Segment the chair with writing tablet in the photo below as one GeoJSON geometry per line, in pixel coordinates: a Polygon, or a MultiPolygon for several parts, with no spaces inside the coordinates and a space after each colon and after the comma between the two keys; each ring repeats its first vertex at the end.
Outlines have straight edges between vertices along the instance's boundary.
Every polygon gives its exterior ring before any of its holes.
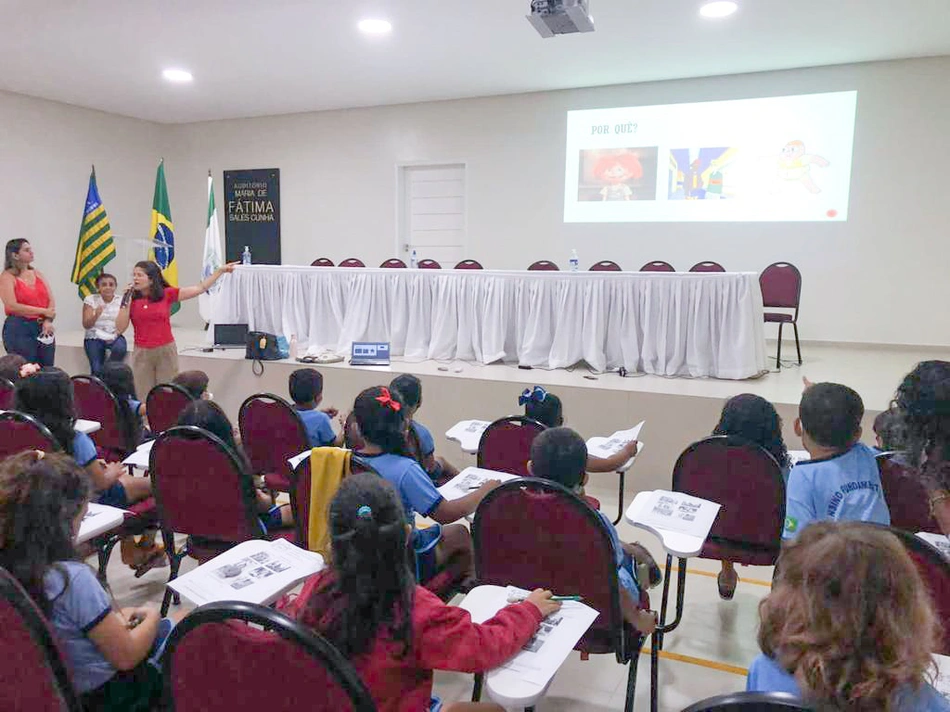
{"type": "Polygon", "coordinates": [[[527,463],[530,458],[531,445],[535,437],[545,430],[545,425],[524,416],[508,416],[495,421],[486,428],[480,438],[477,456],[477,467],[522,476],[528,476],[527,463]]]}
{"type": "Polygon", "coordinates": [[[366,266],[362,261],[357,258],[348,258],[339,263],[339,267],[353,268],[364,267],[366,266]]]}
{"type": "Polygon", "coordinates": [[[663,261],[652,261],[645,264],[640,268],[639,272],[676,272],[675,268],[670,263],[663,261]]]}
{"type": "MultiPolygon", "coordinates": [[[[630,712],[633,708],[638,658],[645,639],[634,627],[624,621],[616,561],[608,525],[584,502],[559,484],[538,478],[524,478],[505,482],[486,496],[477,509],[472,526],[475,550],[476,577],[480,585],[515,586],[529,590],[545,588],[563,595],[577,595],[600,614],[575,647],[585,660],[588,654],[614,654],[619,664],[628,666],[625,711],[630,712]]],[[[476,679],[473,701],[480,696],[482,678],[480,674],[476,679]]],[[[641,591],[640,608],[649,609],[649,596],[641,591]]],[[[651,697],[657,693],[651,686],[651,697]]]]}
{"type": "Polygon", "coordinates": [[[895,461],[892,453],[884,453],[876,457],[885,500],[888,507],[892,527],[913,533],[924,532],[939,534],[943,533],[930,510],[929,501],[929,493],[916,469],[895,461]]]}
{"type": "Polygon", "coordinates": [[[403,260],[396,258],[387,259],[387,260],[380,264],[380,268],[407,268],[406,264],[403,260]]]}
{"type": "Polygon", "coordinates": [[[375,712],[376,708],[369,692],[353,667],[328,641],[309,628],[274,609],[250,603],[233,601],[207,604],[190,613],[175,626],[168,640],[162,659],[165,696],[174,712],[230,712],[234,710],[260,710],[270,712],[298,712],[302,710],[321,712],[375,712]]]}
{"type": "Polygon", "coordinates": [[[609,271],[618,272],[623,270],[618,263],[608,260],[603,260],[596,263],[590,267],[589,271],[609,271]]]}
{"type": "Polygon", "coordinates": [[[67,666],[58,649],[53,630],[36,604],[12,575],[0,567],[0,627],[3,631],[0,641],[0,655],[4,659],[0,669],[0,709],[13,711],[34,712],[83,712],[80,700],[72,684],[67,666]]]}
{"type": "Polygon", "coordinates": [[[311,266],[320,267],[335,267],[333,261],[328,258],[316,258],[311,264],[311,266]]]}
{"type": "Polygon", "coordinates": [[[0,414],[0,460],[27,450],[40,450],[46,452],[59,452],[62,448],[49,429],[32,416],[16,411],[8,410],[0,414]]]}
{"type": "Polygon", "coordinates": [[[480,270],[484,268],[478,261],[469,259],[465,259],[456,264],[454,268],[458,270],[464,269],[471,270],[480,270]]]}
{"type": "Polygon", "coordinates": [[[423,259],[418,262],[418,269],[441,269],[441,265],[438,261],[431,259],[423,259]]]}
{"type": "Polygon", "coordinates": [[[4,378],[0,378],[0,410],[7,410],[12,409],[14,401],[15,387],[13,383],[4,378]]]}
{"type": "Polygon", "coordinates": [[[153,387],[146,397],[146,412],[150,428],[153,434],[158,434],[176,425],[182,412],[194,399],[189,392],[179,385],[171,383],[162,383],[153,387]]]}
{"type": "Polygon", "coordinates": [[[528,271],[559,271],[559,267],[555,263],[548,260],[538,260],[528,266],[528,271]]]}
{"type": "Polygon", "coordinates": [[[290,467],[287,461],[299,453],[310,448],[310,443],[306,428],[298,412],[286,401],[276,395],[268,393],[257,393],[248,397],[240,406],[238,420],[242,447],[251,465],[253,473],[264,478],[265,485],[270,491],[288,492],[290,488],[290,467]]]}
{"type": "Polygon", "coordinates": [[[805,705],[800,699],[788,693],[772,692],[737,692],[708,698],[687,707],[681,712],[811,712],[813,708],[805,705]]]}
{"type": "Polygon", "coordinates": [[[96,445],[99,456],[109,462],[123,460],[133,452],[139,443],[135,441],[135,429],[131,428],[124,422],[125,416],[116,397],[98,377],[86,375],[79,375],[71,377],[74,393],[74,398],[77,416],[81,418],[99,422],[101,427],[91,437],[96,445]]]}

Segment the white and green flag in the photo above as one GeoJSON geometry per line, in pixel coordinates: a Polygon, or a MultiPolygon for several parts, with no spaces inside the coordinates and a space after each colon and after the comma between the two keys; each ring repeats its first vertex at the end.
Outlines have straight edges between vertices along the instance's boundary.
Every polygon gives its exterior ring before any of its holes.
{"type": "MultiPolygon", "coordinates": [[[[208,277],[223,265],[223,258],[218,220],[218,215],[216,210],[212,178],[209,170],[208,181],[208,209],[202,268],[202,280],[208,277]]],[[[199,308],[201,316],[206,322],[211,322],[213,313],[212,302],[214,293],[219,289],[221,283],[215,283],[208,292],[199,296],[199,308]]]]}

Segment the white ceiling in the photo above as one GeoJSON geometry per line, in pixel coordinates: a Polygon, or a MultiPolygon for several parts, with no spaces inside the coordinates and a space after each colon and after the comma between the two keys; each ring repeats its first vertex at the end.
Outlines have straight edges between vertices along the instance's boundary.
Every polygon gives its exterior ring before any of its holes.
{"type": "Polygon", "coordinates": [[[702,0],[590,0],[597,32],[542,40],[524,18],[530,0],[0,0],[0,88],[139,118],[172,123],[479,96],[923,56],[950,55],[950,0],[741,0],[738,14],[713,22],[697,15],[702,0]],[[381,39],[362,36],[354,26],[364,16],[383,16],[393,21],[394,33],[381,39]],[[171,85],[161,80],[161,69],[172,66],[190,69],[196,80],[190,85],[171,85]]]}

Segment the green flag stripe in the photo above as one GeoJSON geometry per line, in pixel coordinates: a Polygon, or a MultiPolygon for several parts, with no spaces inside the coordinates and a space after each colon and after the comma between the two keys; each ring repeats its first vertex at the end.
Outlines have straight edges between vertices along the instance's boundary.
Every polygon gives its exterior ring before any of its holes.
{"type": "Polygon", "coordinates": [[[116,253],[113,245],[111,243],[100,246],[96,251],[85,256],[80,266],[79,280],[87,278],[90,272],[99,265],[114,257],[116,253]]]}
{"type": "Polygon", "coordinates": [[[91,212],[83,217],[83,224],[87,224],[96,220],[105,213],[104,207],[101,204],[91,212]]]}
{"type": "Polygon", "coordinates": [[[103,228],[110,229],[111,226],[107,217],[103,215],[97,222],[84,228],[82,238],[84,241],[88,239],[90,235],[97,235],[102,232],[103,228]]]}
{"type": "Polygon", "coordinates": [[[97,247],[101,244],[112,239],[111,227],[106,221],[105,224],[100,228],[94,232],[90,232],[83,235],[82,239],[83,245],[81,251],[81,255],[97,247]]]}

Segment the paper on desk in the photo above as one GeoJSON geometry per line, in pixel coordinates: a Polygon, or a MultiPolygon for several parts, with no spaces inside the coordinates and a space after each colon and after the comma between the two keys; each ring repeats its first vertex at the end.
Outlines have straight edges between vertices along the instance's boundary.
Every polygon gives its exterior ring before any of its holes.
{"type": "MultiPolygon", "coordinates": [[[[546,685],[563,663],[573,648],[598,616],[598,612],[582,602],[566,601],[558,612],[542,621],[538,630],[517,655],[488,673],[492,677],[509,675],[541,686],[546,685]]],[[[507,605],[513,591],[525,597],[531,592],[510,586],[505,589],[498,588],[497,607],[490,611],[486,609],[472,614],[473,621],[481,623],[490,618],[507,605]]]]}
{"type": "Polygon", "coordinates": [[[196,605],[225,600],[237,600],[265,605],[269,605],[304,579],[322,569],[324,565],[323,557],[319,554],[302,549],[282,539],[272,541],[256,540],[244,542],[169,583],[168,586],[196,605]]]}
{"type": "Polygon", "coordinates": [[[587,446],[588,454],[600,458],[608,458],[616,454],[626,445],[630,442],[637,439],[645,421],[642,421],[628,430],[617,431],[608,437],[592,437],[587,442],[587,446]]]}
{"type": "Polygon", "coordinates": [[[644,508],[637,518],[637,524],[648,529],[659,529],[676,532],[705,539],[722,505],[681,493],[655,489],[651,494],[644,508]]]}
{"type": "Polygon", "coordinates": [[[449,501],[459,499],[467,495],[482,485],[485,481],[494,479],[503,482],[518,478],[519,476],[475,467],[468,467],[447,483],[437,489],[445,500],[449,501]]]}
{"type": "MultiPolygon", "coordinates": [[[[950,558],[950,539],[943,535],[924,532],[917,532],[916,536],[937,548],[944,557],[950,558]]],[[[950,668],[948,668],[948,674],[950,674],[950,668]]]]}
{"type": "Polygon", "coordinates": [[[950,657],[938,654],[932,654],[937,667],[937,674],[933,682],[933,687],[945,698],[950,699],[950,657]]]}

